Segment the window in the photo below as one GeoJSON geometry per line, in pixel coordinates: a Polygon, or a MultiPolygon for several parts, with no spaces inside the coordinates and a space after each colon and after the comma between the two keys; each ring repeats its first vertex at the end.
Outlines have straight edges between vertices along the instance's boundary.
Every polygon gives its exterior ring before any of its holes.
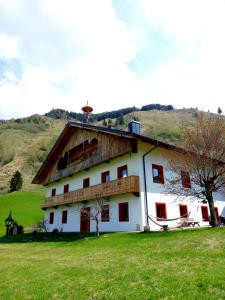
{"type": "Polygon", "coordinates": [[[68,193],[69,191],[69,184],[65,184],[67,185],[64,185],[64,193],[68,193]]]}
{"type": "Polygon", "coordinates": [[[62,211],[62,224],[67,224],[67,210],[63,210],[65,211],[62,211]]]}
{"type": "Polygon", "coordinates": [[[56,195],[56,188],[53,188],[51,192],[51,195],[52,197],[56,195]]]}
{"type": "Polygon", "coordinates": [[[180,216],[184,218],[188,216],[188,209],[187,205],[181,204],[179,206],[180,212],[180,216]]]}
{"type": "Polygon", "coordinates": [[[129,221],[129,213],[128,206],[128,202],[124,203],[119,203],[119,222],[124,222],[129,221]]]}
{"type": "Polygon", "coordinates": [[[117,171],[118,175],[118,178],[121,178],[129,176],[128,175],[127,165],[123,165],[125,166],[118,167],[117,171]]]}
{"type": "Polygon", "coordinates": [[[50,212],[49,219],[49,224],[53,224],[54,222],[54,212],[50,212]]]}
{"type": "Polygon", "coordinates": [[[217,220],[221,219],[219,218],[219,214],[218,207],[215,207],[215,212],[217,220]]]}
{"type": "Polygon", "coordinates": [[[110,221],[109,214],[109,205],[104,205],[102,206],[101,215],[101,221],[104,222],[108,222],[110,221]]]}
{"type": "Polygon", "coordinates": [[[159,165],[153,164],[152,165],[153,181],[153,182],[158,183],[164,184],[164,180],[163,167],[159,165]]]}
{"type": "Polygon", "coordinates": [[[111,181],[110,180],[110,175],[109,171],[105,171],[107,172],[103,172],[101,175],[101,182],[104,183],[111,181]]]}
{"type": "Polygon", "coordinates": [[[83,178],[83,188],[86,188],[90,186],[90,179],[89,178],[85,178],[84,180],[83,178]]]}
{"type": "Polygon", "coordinates": [[[158,221],[162,221],[160,220],[165,219],[167,218],[166,208],[166,204],[164,203],[156,203],[156,216],[158,221]]]}
{"type": "Polygon", "coordinates": [[[209,221],[208,208],[205,206],[201,206],[202,217],[203,221],[209,221]]]}
{"type": "Polygon", "coordinates": [[[191,188],[191,183],[190,176],[189,172],[183,171],[181,171],[181,175],[182,185],[184,188],[191,188]]]}

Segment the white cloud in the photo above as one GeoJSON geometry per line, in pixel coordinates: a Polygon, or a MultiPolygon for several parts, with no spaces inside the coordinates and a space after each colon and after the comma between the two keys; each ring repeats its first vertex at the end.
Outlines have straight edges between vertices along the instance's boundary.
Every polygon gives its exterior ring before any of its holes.
{"type": "Polygon", "coordinates": [[[129,23],[118,19],[111,0],[40,0],[36,1],[24,0],[16,0],[12,1],[0,0],[0,64],[2,59],[9,60],[15,58],[21,63],[22,69],[21,78],[15,78],[16,73],[9,70],[4,73],[4,78],[0,75],[0,115],[6,115],[16,117],[46,112],[52,108],[63,108],[75,111],[79,111],[87,99],[97,112],[135,105],[140,106],[144,104],[156,102],[172,104],[179,107],[199,106],[200,108],[216,110],[218,106],[223,107],[225,92],[223,80],[225,67],[225,0],[196,0],[138,0],[145,19],[135,28],[135,21],[130,28],[129,23]],[[154,67],[137,76],[134,69],[129,69],[129,64],[143,48],[147,49],[152,47],[157,49],[158,45],[154,39],[154,33],[158,30],[163,34],[160,38],[173,43],[174,48],[180,49],[174,56],[168,51],[166,62],[157,62],[154,67]]]}
{"type": "MultiPolygon", "coordinates": [[[[21,61],[23,66],[23,74],[20,83],[16,85],[4,79],[0,83],[0,112],[7,115],[20,116],[37,112],[42,113],[54,107],[59,107],[79,111],[81,107],[88,99],[97,111],[120,108],[122,103],[126,105],[132,105],[139,93],[129,89],[135,82],[134,75],[126,65],[136,56],[136,49],[130,40],[124,23],[116,19],[115,13],[110,0],[102,0],[94,1],[90,0],[74,1],[43,0],[39,1],[18,0],[11,3],[0,1],[0,33],[15,44],[16,55],[21,61]]],[[[14,58],[15,54],[11,53],[7,58],[14,58]]],[[[6,52],[0,44],[0,52],[6,52]]]]}
{"type": "Polygon", "coordinates": [[[173,39],[177,46],[182,50],[179,56],[172,59],[165,65],[159,65],[154,74],[149,73],[143,80],[143,83],[150,80],[153,85],[152,95],[164,100],[173,102],[178,106],[195,106],[216,111],[218,106],[223,106],[225,102],[224,76],[225,64],[225,0],[219,0],[215,1],[211,0],[186,0],[182,1],[176,0],[140,0],[140,4],[143,10],[147,22],[156,28],[160,28],[167,39],[173,39]]]}

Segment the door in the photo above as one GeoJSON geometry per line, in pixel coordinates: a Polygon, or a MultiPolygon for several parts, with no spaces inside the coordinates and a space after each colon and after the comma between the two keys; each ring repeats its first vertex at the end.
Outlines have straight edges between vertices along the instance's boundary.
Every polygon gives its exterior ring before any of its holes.
{"type": "Polygon", "coordinates": [[[90,207],[84,207],[86,208],[81,208],[80,219],[80,232],[84,232],[89,233],[90,231],[90,207]]]}

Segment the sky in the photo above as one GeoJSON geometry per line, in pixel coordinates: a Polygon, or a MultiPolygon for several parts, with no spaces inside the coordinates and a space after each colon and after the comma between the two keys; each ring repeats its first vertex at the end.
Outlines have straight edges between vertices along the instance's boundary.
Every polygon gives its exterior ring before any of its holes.
{"type": "Polygon", "coordinates": [[[36,113],[43,114],[54,108],[61,108],[79,113],[88,100],[95,113],[133,106],[140,107],[149,103],[172,104],[175,108],[192,107],[217,112],[218,106],[225,110],[225,0],[85,0],[0,0],[0,119],[25,117],[36,113]]]}

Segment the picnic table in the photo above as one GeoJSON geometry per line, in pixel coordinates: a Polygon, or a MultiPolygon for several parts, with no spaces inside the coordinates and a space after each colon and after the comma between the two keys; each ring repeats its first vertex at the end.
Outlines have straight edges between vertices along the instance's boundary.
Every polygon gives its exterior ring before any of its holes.
{"type": "Polygon", "coordinates": [[[200,226],[199,221],[197,221],[192,218],[181,218],[179,224],[178,222],[178,227],[190,227],[190,226],[194,227],[195,225],[200,226]]]}

